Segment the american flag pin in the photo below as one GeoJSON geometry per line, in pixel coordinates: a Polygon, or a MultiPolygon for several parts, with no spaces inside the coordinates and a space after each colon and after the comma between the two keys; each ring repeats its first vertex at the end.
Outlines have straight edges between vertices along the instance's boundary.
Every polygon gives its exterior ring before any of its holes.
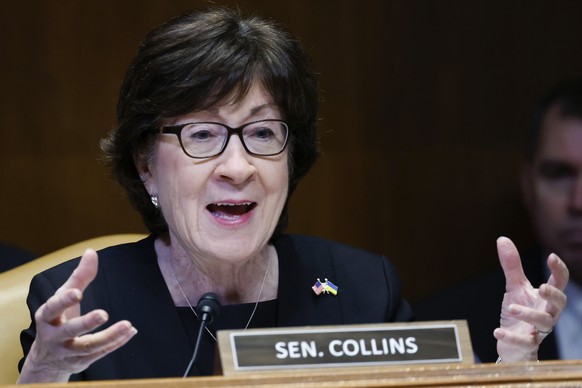
{"type": "Polygon", "coordinates": [[[317,280],[313,286],[312,285],[312,289],[316,295],[320,295],[321,293],[332,294],[335,296],[337,295],[339,287],[330,281],[329,281],[326,277],[324,282],[322,282],[318,277],[317,280]]]}

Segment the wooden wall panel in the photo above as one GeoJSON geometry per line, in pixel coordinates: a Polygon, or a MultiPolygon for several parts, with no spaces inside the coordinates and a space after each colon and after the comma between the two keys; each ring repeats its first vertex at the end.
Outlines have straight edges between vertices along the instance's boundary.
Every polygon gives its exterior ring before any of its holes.
{"type": "MultiPolygon", "coordinates": [[[[309,177],[301,184],[292,201],[290,230],[338,240],[389,255],[402,273],[405,295],[411,300],[496,265],[495,238],[503,234],[514,238],[523,248],[533,241],[527,219],[520,205],[516,174],[531,110],[540,92],[559,80],[582,72],[582,3],[571,1],[476,1],[448,0],[388,1],[310,0],[280,1],[214,1],[218,4],[233,4],[279,20],[300,37],[313,56],[320,75],[322,98],[320,134],[323,155],[309,177]]],[[[1,1],[0,6],[0,134],[0,168],[2,216],[1,239],[42,254],[82,239],[108,233],[144,231],[141,221],[99,162],[98,142],[114,124],[115,99],[122,76],[142,36],[152,27],[189,8],[210,3],[205,1],[126,0],[122,1],[75,0],[1,1]]]]}

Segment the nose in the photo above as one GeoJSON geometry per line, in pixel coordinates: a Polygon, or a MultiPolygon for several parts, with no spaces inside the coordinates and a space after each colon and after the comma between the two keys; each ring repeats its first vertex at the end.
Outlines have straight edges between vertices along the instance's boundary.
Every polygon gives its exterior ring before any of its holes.
{"type": "Polygon", "coordinates": [[[228,144],[225,150],[219,157],[219,164],[215,170],[215,175],[218,179],[230,182],[231,183],[237,185],[253,179],[256,174],[256,167],[251,162],[253,157],[247,153],[239,137],[237,136],[231,136],[228,144]]]}
{"type": "Polygon", "coordinates": [[[582,174],[578,174],[572,188],[571,196],[570,201],[570,205],[571,211],[578,213],[582,213],[582,174]]]}

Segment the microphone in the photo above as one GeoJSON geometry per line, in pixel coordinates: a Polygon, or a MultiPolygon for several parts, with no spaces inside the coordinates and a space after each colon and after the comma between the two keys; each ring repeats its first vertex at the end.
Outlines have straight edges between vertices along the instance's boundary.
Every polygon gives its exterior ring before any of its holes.
{"type": "Polygon", "coordinates": [[[198,319],[200,320],[200,325],[196,340],[192,357],[186,370],[183,377],[187,377],[196,359],[201,339],[206,325],[212,323],[215,316],[219,315],[221,309],[221,305],[216,294],[210,292],[202,295],[198,302],[196,309],[198,319]]]}
{"type": "Polygon", "coordinates": [[[203,294],[198,303],[196,310],[200,321],[206,324],[211,324],[215,316],[219,315],[221,309],[221,305],[216,294],[211,292],[203,294]]]}

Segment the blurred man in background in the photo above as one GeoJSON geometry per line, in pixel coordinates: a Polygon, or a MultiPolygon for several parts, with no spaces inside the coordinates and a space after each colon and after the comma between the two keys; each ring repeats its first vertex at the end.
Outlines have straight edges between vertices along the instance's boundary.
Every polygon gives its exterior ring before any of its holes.
{"type": "MultiPolygon", "coordinates": [[[[534,287],[546,281],[549,274],[546,263],[549,253],[557,253],[570,269],[570,281],[565,290],[569,302],[553,332],[539,348],[539,359],[582,359],[582,78],[561,83],[543,97],[534,116],[525,160],[521,172],[521,185],[524,203],[537,235],[539,246],[522,257],[524,271],[534,287]]],[[[492,362],[497,359],[496,342],[491,332],[500,324],[495,312],[503,297],[505,280],[503,273],[499,270],[433,296],[415,306],[417,320],[468,319],[475,355],[483,362],[492,362]]]]}

